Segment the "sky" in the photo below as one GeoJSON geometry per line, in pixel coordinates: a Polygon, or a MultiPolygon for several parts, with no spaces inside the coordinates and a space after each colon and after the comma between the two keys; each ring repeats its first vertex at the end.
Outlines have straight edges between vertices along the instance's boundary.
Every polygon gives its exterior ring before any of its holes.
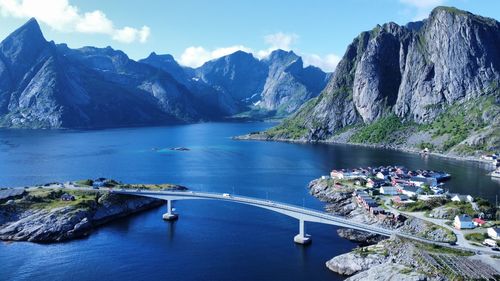
{"type": "Polygon", "coordinates": [[[292,50],[302,56],[305,64],[318,66],[326,71],[333,71],[351,41],[361,32],[387,22],[403,24],[425,18],[434,7],[442,5],[452,6],[499,20],[500,16],[500,0],[352,0],[348,1],[332,0],[237,0],[141,0],[0,0],[0,39],[5,37],[33,16],[37,19],[47,40],[53,40],[57,43],[66,43],[73,48],[85,46],[112,47],[123,51],[136,60],[146,57],[153,51],[159,54],[172,54],[182,65],[196,67],[211,59],[217,58],[239,50],[250,52],[256,57],[263,58],[275,49],[292,50]]]}

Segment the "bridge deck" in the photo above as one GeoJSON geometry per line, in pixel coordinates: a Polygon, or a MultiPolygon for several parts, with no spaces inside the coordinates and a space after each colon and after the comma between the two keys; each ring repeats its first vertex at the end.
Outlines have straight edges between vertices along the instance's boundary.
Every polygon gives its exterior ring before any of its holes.
{"type": "MultiPolygon", "coordinates": [[[[386,236],[396,235],[400,237],[420,242],[433,244],[435,245],[468,251],[478,251],[491,253],[483,249],[472,249],[467,247],[457,246],[452,246],[448,243],[435,241],[414,236],[410,234],[404,233],[396,229],[390,229],[353,221],[343,217],[327,213],[323,211],[307,208],[285,203],[238,195],[238,196],[219,193],[207,192],[183,191],[153,190],[121,189],[112,189],[102,188],[99,190],[105,190],[113,193],[147,197],[173,201],[178,200],[192,200],[196,199],[215,200],[231,202],[255,206],[281,213],[295,218],[300,220],[326,224],[359,230],[378,234],[386,236]]],[[[89,191],[89,188],[72,187],[72,189],[89,191]]]]}

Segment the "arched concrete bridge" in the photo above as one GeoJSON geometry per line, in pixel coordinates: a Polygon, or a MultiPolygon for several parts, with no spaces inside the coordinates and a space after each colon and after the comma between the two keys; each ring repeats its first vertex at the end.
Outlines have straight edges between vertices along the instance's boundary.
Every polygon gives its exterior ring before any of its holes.
{"type": "Polygon", "coordinates": [[[311,242],[311,236],[305,233],[305,222],[312,222],[332,225],[369,232],[386,236],[390,236],[396,234],[402,237],[429,243],[439,244],[445,246],[449,246],[448,244],[415,237],[398,231],[357,222],[321,211],[306,208],[284,203],[249,197],[232,195],[221,193],[186,191],[159,191],[153,190],[112,189],[108,190],[113,193],[155,198],[167,201],[167,212],[162,216],[166,220],[175,220],[179,216],[172,211],[172,202],[178,200],[215,200],[231,202],[253,206],[277,212],[294,218],[299,221],[299,232],[294,238],[295,242],[301,244],[307,244],[311,242]]]}

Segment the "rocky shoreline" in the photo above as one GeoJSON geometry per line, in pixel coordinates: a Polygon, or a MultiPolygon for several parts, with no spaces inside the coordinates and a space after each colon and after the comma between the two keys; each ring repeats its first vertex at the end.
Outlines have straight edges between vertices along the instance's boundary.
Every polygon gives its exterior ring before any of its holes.
{"type": "Polygon", "coordinates": [[[104,191],[88,191],[94,198],[79,204],[51,208],[47,207],[34,207],[36,200],[27,193],[23,196],[15,200],[10,200],[3,204],[0,204],[0,240],[9,241],[25,241],[41,243],[45,243],[60,242],[87,236],[95,229],[99,226],[122,217],[157,207],[163,204],[163,201],[158,199],[115,194],[104,191]]]}
{"type": "MultiPolygon", "coordinates": [[[[259,133],[251,133],[246,135],[236,136],[232,138],[235,140],[253,140],[260,141],[283,142],[306,144],[314,143],[333,144],[338,144],[365,147],[375,148],[392,150],[416,154],[421,154],[421,150],[414,148],[407,147],[399,145],[389,144],[377,144],[355,143],[350,142],[346,140],[319,140],[313,141],[302,139],[273,138],[268,138],[265,134],[259,133]]],[[[453,154],[449,154],[434,152],[430,152],[426,155],[462,161],[469,161],[482,163],[486,164],[490,164],[493,162],[486,160],[482,159],[478,157],[472,156],[466,156],[453,154]]]]}
{"type": "MultiPolygon", "coordinates": [[[[442,255],[445,259],[454,259],[461,263],[469,264],[474,267],[475,262],[471,257],[467,257],[465,253],[457,251],[445,251],[433,248],[425,249],[426,245],[412,241],[404,240],[395,236],[389,238],[375,234],[349,229],[338,229],[337,233],[341,237],[357,243],[359,247],[348,253],[337,256],[326,262],[327,268],[336,273],[351,276],[346,280],[452,280],[458,275],[447,268],[434,268],[434,260],[439,260],[442,255]]],[[[368,213],[356,203],[352,196],[352,191],[331,188],[325,180],[317,179],[310,182],[309,186],[310,194],[327,203],[326,210],[331,213],[349,218],[355,221],[391,228],[398,228],[403,231],[417,235],[424,233],[434,240],[448,242],[449,236],[440,229],[434,229],[418,218],[409,218],[402,222],[396,222],[389,220],[380,220],[368,213]]],[[[493,276],[498,273],[495,269],[481,262],[480,266],[488,269],[484,276],[493,276]]],[[[472,277],[474,273],[470,273],[472,277]]]]}

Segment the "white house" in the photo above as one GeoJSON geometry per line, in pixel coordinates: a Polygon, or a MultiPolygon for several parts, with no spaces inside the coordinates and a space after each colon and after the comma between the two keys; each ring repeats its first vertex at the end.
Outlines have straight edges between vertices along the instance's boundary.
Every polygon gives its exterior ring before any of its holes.
{"type": "Polygon", "coordinates": [[[417,196],[417,195],[422,193],[422,189],[420,187],[416,186],[404,186],[401,192],[409,197],[417,196]]]}
{"type": "Polygon", "coordinates": [[[390,195],[397,195],[398,193],[398,188],[393,186],[381,186],[380,188],[380,192],[381,194],[390,195]]]}
{"type": "Polygon", "coordinates": [[[435,187],[438,185],[437,180],[436,178],[430,177],[415,176],[410,179],[410,183],[420,187],[420,186],[424,185],[424,184],[429,186],[430,187],[435,187]]]}
{"type": "Polygon", "coordinates": [[[474,200],[472,196],[468,195],[464,195],[456,194],[451,199],[451,201],[460,202],[473,202],[474,200]]]}
{"type": "Polygon", "coordinates": [[[472,219],[469,215],[463,214],[464,215],[459,215],[455,216],[454,223],[454,227],[457,229],[474,229],[475,227],[474,223],[473,223],[472,219]]]}
{"type": "Polygon", "coordinates": [[[496,240],[500,240],[500,227],[491,227],[487,229],[487,233],[489,237],[496,240]]]}

